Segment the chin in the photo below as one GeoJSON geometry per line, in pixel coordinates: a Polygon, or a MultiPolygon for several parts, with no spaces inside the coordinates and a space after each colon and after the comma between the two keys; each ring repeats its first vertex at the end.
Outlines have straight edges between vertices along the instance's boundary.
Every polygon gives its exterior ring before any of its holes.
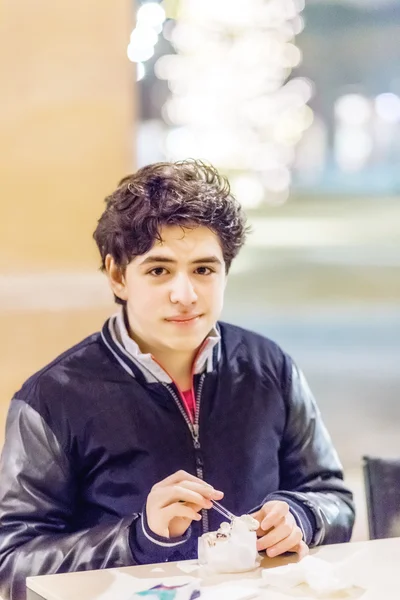
{"type": "Polygon", "coordinates": [[[186,352],[192,352],[196,350],[201,344],[203,340],[169,340],[169,343],[167,344],[172,350],[186,352]]]}
{"type": "Polygon", "coordinates": [[[195,351],[202,343],[207,334],[206,332],[203,336],[195,335],[177,336],[166,341],[165,345],[176,351],[191,352],[195,351]]]}

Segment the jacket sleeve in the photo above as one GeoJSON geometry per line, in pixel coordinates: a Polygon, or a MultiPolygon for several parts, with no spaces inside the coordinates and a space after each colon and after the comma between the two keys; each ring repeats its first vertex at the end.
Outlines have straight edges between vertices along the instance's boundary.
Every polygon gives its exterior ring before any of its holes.
{"type": "Polygon", "coordinates": [[[71,526],[77,505],[77,482],[68,458],[51,430],[36,410],[22,400],[14,399],[11,403],[7,419],[6,436],[0,463],[0,595],[6,600],[23,600],[25,596],[25,577],[36,575],[124,566],[168,560],[173,553],[177,556],[177,546],[186,542],[189,535],[181,539],[161,540],[144,529],[144,518],[137,514],[117,520],[111,524],[100,524],[91,528],[75,531],[71,526]]]}
{"type": "Polygon", "coordinates": [[[287,501],[304,532],[306,541],[311,546],[349,541],[354,523],[355,513],[352,494],[343,481],[343,469],[310,389],[301,371],[289,360],[289,374],[286,387],[287,409],[287,420],[281,447],[280,462],[280,491],[271,495],[268,499],[281,499],[287,501]]]}

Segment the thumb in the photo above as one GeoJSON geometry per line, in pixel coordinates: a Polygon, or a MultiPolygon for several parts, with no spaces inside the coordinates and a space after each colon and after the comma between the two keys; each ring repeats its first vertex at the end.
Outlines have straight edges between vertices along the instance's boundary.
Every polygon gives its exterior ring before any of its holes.
{"type": "Polygon", "coordinates": [[[262,507],[261,509],[255,512],[250,515],[251,516],[255,519],[256,519],[260,524],[264,517],[264,513],[262,507]]]}
{"type": "Polygon", "coordinates": [[[263,508],[263,506],[261,509],[255,512],[250,515],[251,516],[258,521],[259,525],[259,527],[256,533],[257,537],[262,537],[266,532],[262,529],[261,524],[263,520],[265,517],[265,512],[263,508]]]}

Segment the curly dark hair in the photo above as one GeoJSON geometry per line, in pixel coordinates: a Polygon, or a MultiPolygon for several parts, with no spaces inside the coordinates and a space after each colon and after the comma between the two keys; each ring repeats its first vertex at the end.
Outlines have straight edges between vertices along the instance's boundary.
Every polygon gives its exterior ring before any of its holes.
{"type": "MultiPolygon", "coordinates": [[[[148,165],[121,180],[117,189],[105,199],[106,208],[99,220],[93,236],[100,251],[102,262],[101,269],[105,269],[105,259],[108,253],[123,271],[134,257],[144,254],[150,250],[156,240],[161,240],[160,233],[161,227],[166,225],[195,226],[206,226],[218,235],[221,245],[227,273],[232,261],[244,243],[248,229],[245,216],[239,203],[231,193],[228,181],[214,167],[199,160],[186,160],[172,163],[164,162],[148,165]]],[[[115,297],[116,302],[125,304],[120,298],[115,297]]]]}

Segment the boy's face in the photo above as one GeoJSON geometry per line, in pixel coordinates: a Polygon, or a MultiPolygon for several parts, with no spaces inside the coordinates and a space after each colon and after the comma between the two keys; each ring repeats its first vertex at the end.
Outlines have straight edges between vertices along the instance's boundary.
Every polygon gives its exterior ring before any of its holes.
{"type": "Polygon", "coordinates": [[[115,294],[127,302],[127,311],[131,332],[143,351],[148,352],[171,350],[181,352],[193,352],[199,347],[218,319],[221,313],[226,282],[225,264],[220,243],[216,234],[206,227],[200,226],[190,229],[174,226],[165,226],[160,231],[162,242],[157,241],[146,254],[135,257],[128,265],[124,275],[117,280],[113,275],[113,266],[111,257],[106,264],[112,288],[115,294]]]}

